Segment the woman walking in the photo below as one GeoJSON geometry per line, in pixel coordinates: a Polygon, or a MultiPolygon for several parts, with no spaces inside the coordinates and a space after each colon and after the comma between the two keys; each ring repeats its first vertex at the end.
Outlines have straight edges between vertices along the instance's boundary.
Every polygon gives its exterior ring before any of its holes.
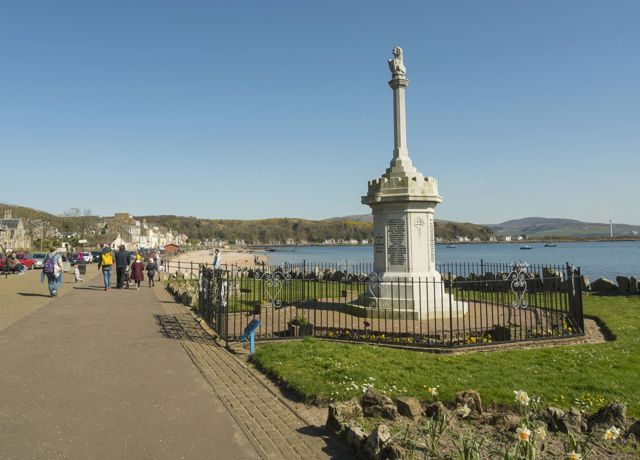
{"type": "Polygon", "coordinates": [[[61,255],[55,252],[56,247],[51,247],[49,253],[46,257],[43,264],[43,274],[47,277],[50,296],[53,297],[57,296],[57,293],[60,288],[62,282],[63,264],[61,255]]]}
{"type": "Polygon", "coordinates": [[[130,277],[132,281],[135,281],[136,289],[139,289],[141,283],[144,279],[144,265],[139,254],[135,255],[135,262],[131,266],[131,272],[130,277]]]}

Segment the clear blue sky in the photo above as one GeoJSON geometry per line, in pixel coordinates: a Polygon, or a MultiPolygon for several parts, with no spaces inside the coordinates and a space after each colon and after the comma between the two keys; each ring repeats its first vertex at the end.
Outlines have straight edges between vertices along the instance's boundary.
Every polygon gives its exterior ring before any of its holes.
{"type": "Polygon", "coordinates": [[[392,100],[387,63],[394,45],[403,46],[410,85],[407,91],[408,139],[409,153],[420,172],[437,178],[444,201],[436,210],[436,218],[493,224],[525,216],[564,217],[592,221],[640,224],[640,25],[640,1],[594,1],[344,1],[30,1],[3,2],[0,8],[0,155],[5,181],[0,200],[58,213],[70,207],[89,208],[100,216],[123,210],[136,214],[174,214],[213,218],[301,217],[315,219],[370,212],[360,201],[369,180],[378,177],[388,165],[392,151],[392,100]]]}

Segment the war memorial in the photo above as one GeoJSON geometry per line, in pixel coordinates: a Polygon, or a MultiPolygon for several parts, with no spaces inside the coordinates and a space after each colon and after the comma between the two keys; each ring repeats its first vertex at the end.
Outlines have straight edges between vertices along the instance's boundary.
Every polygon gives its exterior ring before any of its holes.
{"type": "Polygon", "coordinates": [[[198,285],[177,279],[171,288],[178,297],[195,306],[200,314],[226,342],[239,340],[249,323],[256,340],[298,337],[308,335],[325,338],[393,343],[397,345],[432,347],[452,347],[490,345],[494,343],[580,337],[584,330],[580,271],[573,266],[530,266],[524,261],[473,261],[461,264],[438,264],[435,253],[434,216],[436,206],[442,202],[436,178],[422,175],[412,163],[407,145],[406,92],[409,82],[402,48],[395,47],[388,62],[392,78],[388,83],[393,93],[393,154],[389,166],[381,177],[369,181],[362,203],[371,207],[374,225],[373,265],[359,264],[350,267],[333,264],[290,264],[256,267],[228,266],[215,270],[204,265],[195,274],[192,266],[186,277],[198,277],[198,285]]]}

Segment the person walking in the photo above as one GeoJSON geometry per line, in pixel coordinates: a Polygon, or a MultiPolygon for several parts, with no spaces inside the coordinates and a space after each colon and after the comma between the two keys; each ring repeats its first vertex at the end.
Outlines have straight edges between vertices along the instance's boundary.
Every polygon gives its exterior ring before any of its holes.
{"type": "Polygon", "coordinates": [[[216,248],[213,262],[213,266],[214,270],[219,270],[221,265],[221,256],[219,251],[220,250],[216,248]]]}
{"type": "Polygon", "coordinates": [[[131,266],[131,280],[135,281],[136,289],[139,289],[141,283],[144,279],[144,266],[140,254],[136,255],[134,263],[131,266]]]}
{"type": "Polygon", "coordinates": [[[101,252],[98,264],[98,270],[102,269],[104,286],[104,290],[107,291],[111,289],[111,274],[113,262],[113,254],[109,245],[105,243],[101,252]]]}
{"type": "Polygon", "coordinates": [[[126,250],[124,245],[120,245],[118,251],[115,255],[116,263],[117,286],[118,290],[124,288],[126,272],[127,268],[131,262],[131,256],[126,250]]]}
{"type": "Polygon", "coordinates": [[[157,264],[155,263],[153,258],[149,258],[146,268],[149,282],[149,287],[155,286],[154,285],[154,281],[155,275],[157,268],[157,264]]]}
{"type": "Polygon", "coordinates": [[[79,264],[75,264],[74,267],[74,271],[75,283],[81,282],[85,281],[81,278],[81,276],[79,268],[79,264]]]}
{"type": "Polygon", "coordinates": [[[62,274],[64,268],[61,255],[55,252],[56,248],[54,247],[50,247],[50,251],[43,263],[43,272],[47,278],[49,291],[51,297],[56,297],[62,282],[62,274]]]}

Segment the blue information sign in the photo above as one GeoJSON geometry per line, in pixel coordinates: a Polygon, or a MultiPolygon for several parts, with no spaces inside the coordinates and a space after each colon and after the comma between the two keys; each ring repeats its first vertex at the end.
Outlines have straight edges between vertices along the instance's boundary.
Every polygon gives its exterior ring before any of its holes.
{"type": "Polygon", "coordinates": [[[256,331],[259,326],[261,322],[257,319],[253,319],[245,328],[242,335],[240,337],[240,341],[245,341],[249,339],[252,334],[256,331]]]}

